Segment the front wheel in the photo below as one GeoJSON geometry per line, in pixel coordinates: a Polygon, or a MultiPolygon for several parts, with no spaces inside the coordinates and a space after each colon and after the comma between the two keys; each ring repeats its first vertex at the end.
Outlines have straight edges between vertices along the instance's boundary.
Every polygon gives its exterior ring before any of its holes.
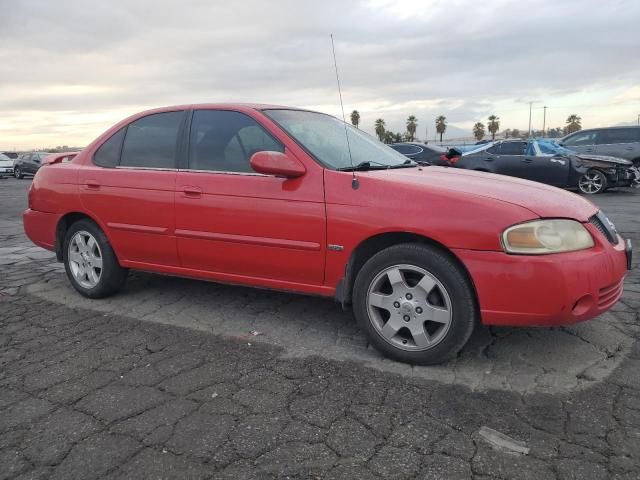
{"type": "Polygon", "coordinates": [[[416,244],[400,244],[381,251],[368,260],[358,274],[354,285],[353,302],[354,314],[373,346],[387,356],[403,362],[423,365],[440,363],[455,355],[467,342],[477,322],[478,318],[474,292],[464,272],[448,254],[431,246],[416,244]]]}
{"type": "Polygon", "coordinates": [[[127,271],[120,266],[114,252],[105,235],[96,224],[88,220],[81,220],[71,225],[65,236],[63,248],[63,259],[67,276],[76,290],[84,296],[91,298],[104,298],[117,292],[121,287],[126,279],[127,271]]]}
{"type": "Polygon", "coordinates": [[[601,171],[592,169],[583,174],[578,181],[578,185],[579,189],[582,193],[590,195],[602,193],[607,189],[607,178],[601,171]]]}
{"type": "Polygon", "coordinates": [[[21,167],[14,167],[14,177],[17,179],[23,179],[24,177],[24,176],[20,168],[21,167]]]}

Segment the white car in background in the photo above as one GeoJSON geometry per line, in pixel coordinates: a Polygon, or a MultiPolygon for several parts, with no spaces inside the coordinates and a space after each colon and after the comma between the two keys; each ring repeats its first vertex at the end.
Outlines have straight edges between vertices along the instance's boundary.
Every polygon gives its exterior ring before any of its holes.
{"type": "Polygon", "coordinates": [[[4,178],[13,174],[13,160],[5,154],[0,153],[0,178],[4,178]]]}

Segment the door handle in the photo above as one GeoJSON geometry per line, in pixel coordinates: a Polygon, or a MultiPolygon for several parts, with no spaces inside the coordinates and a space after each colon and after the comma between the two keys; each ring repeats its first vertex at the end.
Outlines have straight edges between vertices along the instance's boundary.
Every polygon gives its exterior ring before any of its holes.
{"type": "Polygon", "coordinates": [[[198,187],[188,186],[184,186],[183,189],[184,196],[190,198],[200,198],[202,194],[202,189],[198,187]]]}
{"type": "Polygon", "coordinates": [[[520,160],[524,163],[532,163],[532,159],[528,158],[527,158],[520,160]]]}
{"type": "Polygon", "coordinates": [[[495,160],[494,157],[486,157],[485,160],[488,161],[493,161],[495,160]]]}
{"type": "Polygon", "coordinates": [[[89,179],[90,180],[85,180],[84,186],[88,189],[98,190],[100,187],[100,185],[98,181],[97,180],[89,179]]]}
{"type": "Polygon", "coordinates": [[[633,150],[634,147],[625,147],[625,149],[629,151],[633,150]]]}

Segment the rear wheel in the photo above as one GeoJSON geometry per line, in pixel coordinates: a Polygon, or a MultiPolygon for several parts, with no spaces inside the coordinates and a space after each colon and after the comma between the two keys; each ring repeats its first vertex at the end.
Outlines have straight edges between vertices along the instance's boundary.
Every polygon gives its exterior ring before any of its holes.
{"type": "Polygon", "coordinates": [[[23,179],[24,177],[24,176],[20,168],[21,167],[16,166],[15,168],[14,166],[14,177],[17,179],[23,179]]]}
{"type": "Polygon", "coordinates": [[[67,276],[76,290],[83,295],[90,298],[104,298],[117,292],[126,280],[127,270],[120,267],[115,254],[105,235],[96,224],[88,220],[79,220],[70,227],[65,236],[63,248],[63,259],[67,276]]]}
{"type": "Polygon", "coordinates": [[[578,181],[578,187],[582,193],[590,195],[602,193],[607,189],[607,180],[605,174],[598,170],[592,169],[583,174],[578,181]]]}
{"type": "Polygon", "coordinates": [[[354,313],[360,325],[366,333],[372,345],[388,357],[414,364],[433,364],[443,362],[457,353],[468,340],[478,319],[474,293],[463,271],[449,255],[434,247],[416,244],[401,244],[384,249],[367,261],[358,274],[354,287],[353,302],[354,313]]]}

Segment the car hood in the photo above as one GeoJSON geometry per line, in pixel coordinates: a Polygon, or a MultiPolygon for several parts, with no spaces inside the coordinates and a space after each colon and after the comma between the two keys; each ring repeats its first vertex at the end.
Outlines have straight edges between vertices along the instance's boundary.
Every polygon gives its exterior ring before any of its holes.
{"type": "Polygon", "coordinates": [[[622,158],[610,156],[596,155],[578,153],[574,155],[583,160],[594,162],[599,162],[607,164],[615,164],[625,166],[629,166],[633,165],[633,162],[622,158]]]}
{"type": "Polygon", "coordinates": [[[589,201],[578,195],[561,189],[540,183],[507,176],[461,169],[435,166],[420,169],[414,168],[370,171],[366,173],[389,184],[390,189],[402,187],[408,185],[433,192],[441,192],[455,197],[456,193],[488,198],[522,207],[543,218],[570,218],[585,222],[598,211],[597,207],[589,201]]]}

